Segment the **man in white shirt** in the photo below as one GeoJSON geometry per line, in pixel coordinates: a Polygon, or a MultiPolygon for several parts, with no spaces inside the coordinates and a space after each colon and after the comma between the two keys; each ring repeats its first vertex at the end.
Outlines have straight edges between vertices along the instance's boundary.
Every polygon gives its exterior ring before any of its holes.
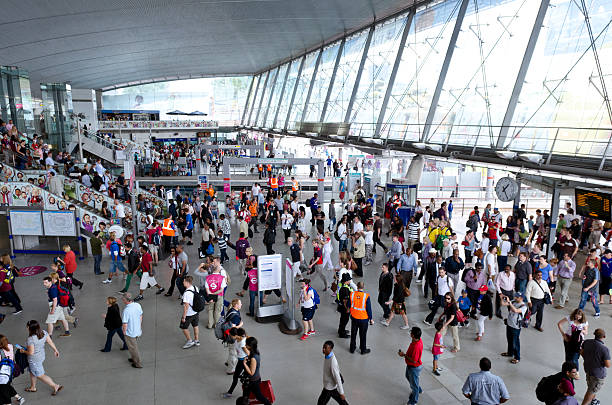
{"type": "Polygon", "coordinates": [[[121,222],[121,226],[124,226],[125,216],[125,209],[123,205],[116,198],[114,201],[114,207],[113,207],[116,212],[117,217],[121,222]]]}
{"type": "Polygon", "coordinates": [[[184,278],[183,283],[185,290],[182,296],[183,310],[180,324],[180,328],[185,336],[187,340],[182,349],[187,349],[194,346],[200,346],[199,337],[199,313],[193,310],[193,301],[195,296],[199,291],[197,287],[193,285],[193,277],[189,275],[184,278]],[[193,328],[194,332],[194,340],[191,339],[189,328],[190,324],[193,328]]]}
{"type": "Polygon", "coordinates": [[[485,258],[485,271],[487,275],[489,280],[493,280],[498,272],[497,251],[497,246],[489,246],[488,251],[485,258]]]}
{"type": "Polygon", "coordinates": [[[363,225],[359,217],[355,217],[354,220],[353,230],[353,234],[357,234],[363,232],[363,225]]]}
{"type": "Polygon", "coordinates": [[[506,265],[502,272],[499,273],[495,280],[496,290],[497,290],[496,299],[496,316],[501,319],[502,318],[501,309],[501,301],[503,296],[507,296],[509,300],[514,298],[515,282],[515,273],[511,271],[511,265],[506,265]]]}
{"type": "Polygon", "coordinates": [[[260,185],[259,187],[258,183],[254,183],[254,184],[252,187],[251,193],[253,197],[258,197],[261,190],[260,185]]]}
{"type": "Polygon", "coordinates": [[[337,360],[333,352],[334,344],[332,341],[326,341],[323,346],[322,352],[325,357],[323,368],[323,389],[318,399],[317,405],[326,405],[332,397],[339,405],[348,405],[344,393],[342,378],[337,360]]]}
{"type": "Polygon", "coordinates": [[[293,216],[286,211],[288,210],[284,210],[283,214],[281,216],[281,225],[284,233],[285,239],[285,243],[287,243],[287,241],[290,235],[293,222],[293,216]]]}
{"type": "Polygon", "coordinates": [[[551,296],[549,287],[547,282],[542,279],[542,271],[538,269],[535,273],[534,279],[530,280],[527,285],[525,293],[526,300],[529,307],[532,311],[532,314],[536,314],[536,318],[535,329],[543,333],[542,324],[545,303],[544,299],[547,292],[551,296]]]}
{"type": "Polygon", "coordinates": [[[446,293],[451,292],[454,296],[454,285],[453,281],[446,273],[444,267],[438,267],[438,276],[436,280],[436,287],[437,295],[434,299],[436,301],[431,311],[427,316],[423,322],[430,326],[437,312],[438,308],[444,306],[444,297],[446,293]]]}

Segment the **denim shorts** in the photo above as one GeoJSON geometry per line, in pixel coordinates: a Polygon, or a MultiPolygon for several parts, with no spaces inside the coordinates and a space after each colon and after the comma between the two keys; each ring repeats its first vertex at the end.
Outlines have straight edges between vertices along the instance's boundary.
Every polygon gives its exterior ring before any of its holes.
{"type": "Polygon", "coordinates": [[[433,354],[433,359],[434,361],[438,361],[440,356],[439,354],[433,354]]]}

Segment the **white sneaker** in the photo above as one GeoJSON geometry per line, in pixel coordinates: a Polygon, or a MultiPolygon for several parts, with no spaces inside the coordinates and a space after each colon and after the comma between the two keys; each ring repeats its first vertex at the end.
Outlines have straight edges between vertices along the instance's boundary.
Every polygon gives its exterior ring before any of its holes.
{"type": "Polygon", "coordinates": [[[417,278],[416,282],[417,284],[421,284],[422,282],[422,280],[418,280],[417,278]]]}
{"type": "Polygon", "coordinates": [[[387,327],[389,326],[389,325],[388,321],[384,320],[383,319],[380,323],[387,327]]]}
{"type": "Polygon", "coordinates": [[[200,341],[199,340],[195,340],[195,342],[194,340],[195,346],[199,347],[200,345],[200,341]]]}
{"type": "Polygon", "coordinates": [[[111,279],[107,279],[103,281],[102,282],[102,283],[107,284],[111,283],[112,281],[111,279]]]}
{"type": "Polygon", "coordinates": [[[410,326],[408,325],[404,325],[400,327],[400,329],[405,330],[410,329],[410,326]]]}
{"type": "Polygon", "coordinates": [[[196,344],[193,340],[189,340],[189,342],[188,340],[182,348],[184,349],[187,349],[192,347],[196,344]]]}

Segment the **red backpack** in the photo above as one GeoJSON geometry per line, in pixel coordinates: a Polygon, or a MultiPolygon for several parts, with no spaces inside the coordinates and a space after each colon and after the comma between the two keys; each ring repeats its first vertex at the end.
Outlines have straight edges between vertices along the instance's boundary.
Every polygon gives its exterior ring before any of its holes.
{"type": "Polygon", "coordinates": [[[59,285],[57,286],[58,290],[58,301],[60,306],[63,307],[68,307],[70,303],[71,295],[70,291],[66,288],[62,286],[59,285]]]}

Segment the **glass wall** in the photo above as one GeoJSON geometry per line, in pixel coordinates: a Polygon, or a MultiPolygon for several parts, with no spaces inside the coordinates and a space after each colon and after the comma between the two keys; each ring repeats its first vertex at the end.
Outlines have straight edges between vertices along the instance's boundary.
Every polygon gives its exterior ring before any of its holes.
{"type": "MultiPolygon", "coordinates": [[[[351,127],[349,135],[364,138],[376,137],[396,142],[419,142],[475,148],[508,148],[514,150],[580,156],[612,156],[612,148],[608,143],[612,134],[612,108],[608,92],[612,89],[612,0],[550,0],[550,5],[540,0],[438,0],[418,8],[407,32],[406,43],[398,61],[398,51],[408,18],[408,12],[378,23],[325,46],[317,68],[319,49],[297,57],[280,67],[275,84],[267,85],[274,90],[263,102],[270,111],[256,123],[269,127],[294,129],[300,121],[344,122],[347,117],[351,127]],[[534,29],[539,10],[545,12],[541,30],[534,29]],[[398,70],[393,85],[389,86],[391,73],[397,61],[398,70]],[[372,35],[365,60],[363,55],[371,29],[372,35]],[[466,10],[460,26],[456,26],[461,10],[466,10]],[[526,49],[532,34],[536,48],[526,49]],[[308,105],[304,106],[311,83],[312,90],[308,105]],[[451,59],[446,61],[449,49],[453,50],[451,59]],[[441,92],[433,105],[436,90],[441,92]],[[452,35],[455,30],[458,34],[454,43],[452,35]],[[362,58],[365,63],[359,73],[362,58]],[[295,100],[290,103],[295,88],[295,100]],[[297,72],[303,63],[301,75],[297,72]],[[390,97],[384,100],[388,89],[390,97]]],[[[251,98],[259,87],[254,84],[251,98]]]]}
{"type": "Polygon", "coordinates": [[[249,112],[248,123],[250,125],[255,125],[256,118],[263,95],[265,91],[265,87],[267,84],[268,72],[266,72],[261,74],[259,78],[258,83],[255,94],[253,103],[249,112]]]}
{"type": "Polygon", "coordinates": [[[429,140],[434,143],[448,143],[462,145],[478,145],[490,147],[496,143],[499,127],[502,123],[517,75],[540,3],[532,0],[522,0],[506,1],[494,0],[484,1],[480,0],[470,2],[457,43],[429,132],[429,140]]]}
{"type": "Polygon", "coordinates": [[[289,75],[287,79],[284,92],[278,106],[277,113],[277,117],[273,125],[275,129],[276,128],[281,128],[285,129],[285,124],[287,117],[289,106],[291,99],[298,77],[298,73],[302,58],[299,58],[292,61],[289,71],[289,75]]]}
{"type": "Polygon", "coordinates": [[[283,94],[283,90],[286,91],[285,81],[287,73],[289,66],[289,62],[280,66],[279,69],[277,78],[276,83],[271,94],[271,98],[269,101],[269,108],[263,126],[269,128],[273,127],[280,99],[283,94]]]}
{"type": "Polygon", "coordinates": [[[339,64],[335,80],[333,84],[331,96],[328,105],[324,122],[343,122],[345,117],[357,74],[368,35],[369,29],[368,29],[347,38],[339,64]]]}
{"type": "Polygon", "coordinates": [[[420,137],[427,115],[456,20],[462,0],[451,0],[420,10],[415,14],[402,55],[397,74],[379,134],[382,138],[407,141],[418,141],[420,137]]]}
{"type": "Polygon", "coordinates": [[[278,67],[269,73],[268,81],[262,103],[257,120],[256,125],[262,127],[264,126],[266,118],[269,108],[271,96],[272,96],[277,78],[278,72],[278,67]]]}
{"type": "Polygon", "coordinates": [[[309,122],[320,122],[321,116],[325,100],[329,89],[338,52],[340,47],[340,43],[335,43],[335,44],[325,47],[323,52],[315,80],[313,84],[312,94],[310,99],[306,116],[304,121],[309,122]]]}
{"type": "Polygon", "coordinates": [[[389,82],[390,76],[398,51],[401,38],[409,16],[405,14],[397,18],[390,20],[376,27],[370,45],[349,121],[363,123],[359,128],[353,128],[358,132],[354,134],[362,137],[369,137],[373,136],[382,102],[389,82]]]}
{"type": "Polygon", "coordinates": [[[49,142],[55,149],[64,150],[72,140],[73,130],[71,123],[73,110],[71,88],[70,84],[56,83],[40,83],[43,105],[44,134],[49,142]]]}
{"type": "MultiPolygon", "coordinates": [[[[606,105],[602,83],[596,64],[595,53],[592,48],[584,14],[581,9],[581,2],[552,0],[539,37],[514,117],[513,124],[519,127],[510,129],[506,143],[512,150],[532,150],[546,153],[554,146],[554,153],[585,156],[602,156],[611,133],[612,122],[606,105]]],[[[599,58],[608,96],[612,90],[612,33],[610,25],[612,21],[612,0],[589,0],[586,4],[594,39],[595,49],[599,58]]]]}
{"type": "MultiPolygon", "coordinates": [[[[104,92],[102,96],[103,109],[111,110],[160,110],[160,120],[177,119],[177,116],[165,115],[168,111],[179,110],[187,113],[197,110],[208,114],[207,119],[222,121],[240,122],[246,101],[247,94],[251,80],[249,76],[240,77],[223,77],[168,81],[121,88],[104,92]]],[[[253,85],[257,86],[257,79],[253,85]]],[[[253,104],[251,99],[249,105],[253,104]]]]}
{"type": "Polygon", "coordinates": [[[32,135],[35,131],[34,126],[33,103],[30,88],[29,74],[25,70],[12,66],[0,66],[0,119],[6,122],[12,121],[16,128],[21,132],[32,135]]]}

